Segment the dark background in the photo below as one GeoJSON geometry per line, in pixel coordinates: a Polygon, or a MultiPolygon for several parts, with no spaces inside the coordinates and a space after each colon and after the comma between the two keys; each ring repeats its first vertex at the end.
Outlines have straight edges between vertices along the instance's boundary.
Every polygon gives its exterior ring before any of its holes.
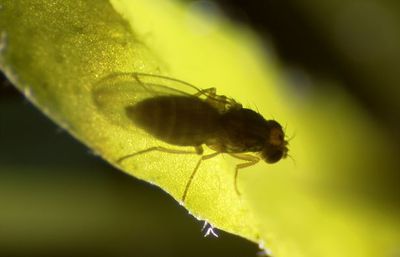
{"type": "Polygon", "coordinates": [[[275,48],[283,66],[290,69],[295,68],[303,71],[312,78],[314,87],[322,87],[327,84],[323,81],[334,80],[353,96],[364,109],[371,114],[374,119],[388,129],[395,140],[399,141],[400,115],[400,73],[400,5],[394,1],[379,0],[353,1],[319,1],[315,0],[297,1],[285,1],[273,0],[257,1],[235,0],[215,0],[232,19],[250,26],[275,48]]]}
{"type": "MultiPolygon", "coordinates": [[[[258,248],[249,242],[220,231],[220,238],[203,238],[201,230],[202,224],[193,218],[171,198],[160,190],[112,168],[65,132],[60,129],[32,106],[2,75],[0,85],[0,198],[1,205],[0,224],[0,256],[12,255],[29,256],[63,255],[108,256],[254,256],[258,248]],[[39,230],[48,237],[34,239],[39,230]],[[53,245],[46,244],[46,238],[55,238],[53,245]],[[19,248],[22,243],[25,247],[19,248]]],[[[391,28],[398,29],[400,9],[396,2],[386,1],[366,1],[346,3],[333,7],[317,1],[275,1],[217,0],[218,7],[235,22],[251,27],[274,49],[279,57],[283,71],[290,78],[293,71],[300,72],[312,81],[309,85],[314,91],[327,86],[326,81],[334,81],[353,96],[362,108],[371,115],[372,119],[381,125],[383,133],[388,133],[394,141],[399,142],[400,117],[399,113],[400,57],[400,34],[391,28]]]]}

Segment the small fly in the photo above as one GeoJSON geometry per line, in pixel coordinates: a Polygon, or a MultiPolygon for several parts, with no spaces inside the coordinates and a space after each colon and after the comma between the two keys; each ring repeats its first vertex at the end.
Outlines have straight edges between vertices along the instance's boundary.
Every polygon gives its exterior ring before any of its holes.
{"type": "MultiPolygon", "coordinates": [[[[182,196],[182,201],[185,202],[190,186],[202,162],[221,154],[225,153],[244,162],[236,165],[234,176],[234,188],[237,194],[241,195],[237,184],[239,170],[254,165],[262,159],[266,162],[272,164],[288,156],[288,144],[282,127],[276,120],[267,120],[260,114],[250,109],[243,108],[241,104],[231,98],[216,94],[216,88],[200,89],[186,82],[165,76],[140,73],[115,73],[101,80],[101,84],[123,77],[128,84],[131,80],[141,86],[142,95],[137,93],[134,100],[123,103],[124,115],[131,123],[155,138],[169,144],[178,146],[193,147],[194,151],[186,151],[156,146],[129,154],[121,157],[116,161],[119,163],[139,155],[155,151],[173,154],[196,154],[201,155],[189,178],[182,196]],[[192,89],[194,93],[190,94],[175,87],[169,86],[170,83],[192,89]],[[204,155],[204,145],[215,152],[204,155]],[[151,79],[160,79],[169,83],[154,83],[151,79]],[[145,80],[150,78],[150,82],[145,80]]],[[[95,99],[97,105],[102,104],[99,95],[108,88],[99,87],[95,99]]],[[[132,97],[127,94],[123,94],[128,98],[132,97]]],[[[122,85],[120,90],[124,90],[122,85]]]]}

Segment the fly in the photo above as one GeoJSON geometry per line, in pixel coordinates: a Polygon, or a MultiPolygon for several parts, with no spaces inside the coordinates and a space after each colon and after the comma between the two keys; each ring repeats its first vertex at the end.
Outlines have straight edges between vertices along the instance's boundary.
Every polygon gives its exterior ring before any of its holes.
{"type": "MultiPolygon", "coordinates": [[[[123,116],[115,119],[125,119],[155,138],[169,144],[178,146],[193,147],[193,151],[187,151],[167,148],[162,146],[155,146],[120,157],[116,163],[121,163],[127,159],[143,154],[156,151],[174,154],[196,154],[201,155],[189,178],[182,196],[182,201],[185,202],[190,186],[202,162],[223,153],[227,154],[244,162],[236,165],[234,176],[234,188],[237,194],[241,195],[237,184],[238,171],[257,164],[261,159],[270,164],[275,163],[288,156],[288,144],[282,127],[276,120],[267,120],[260,114],[250,109],[245,108],[233,99],[222,95],[217,95],[216,88],[200,89],[186,82],[165,76],[140,73],[115,73],[102,80],[102,85],[108,81],[115,81],[115,78],[125,78],[125,84],[133,81],[141,86],[141,93],[135,93],[136,99],[129,101],[134,97],[123,93],[127,101],[122,101],[123,116]],[[195,92],[190,94],[173,87],[168,86],[169,83],[189,88],[195,92]],[[204,155],[204,145],[215,152],[204,155]],[[155,83],[153,79],[162,79],[163,83],[155,83]]],[[[113,82],[107,87],[98,87],[95,99],[97,105],[101,104],[101,92],[109,90],[124,90],[123,84],[118,84],[119,88],[113,88],[113,82]]]]}

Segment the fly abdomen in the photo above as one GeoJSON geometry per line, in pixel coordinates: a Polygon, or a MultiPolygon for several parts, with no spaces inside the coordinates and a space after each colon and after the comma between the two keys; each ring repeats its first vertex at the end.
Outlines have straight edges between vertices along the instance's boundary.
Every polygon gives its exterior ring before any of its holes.
{"type": "Polygon", "coordinates": [[[218,125],[219,113],[217,109],[204,101],[196,97],[184,96],[159,96],[146,99],[132,106],[126,107],[126,114],[136,125],[155,137],[170,144],[185,146],[198,146],[204,143],[215,131],[218,125]]]}

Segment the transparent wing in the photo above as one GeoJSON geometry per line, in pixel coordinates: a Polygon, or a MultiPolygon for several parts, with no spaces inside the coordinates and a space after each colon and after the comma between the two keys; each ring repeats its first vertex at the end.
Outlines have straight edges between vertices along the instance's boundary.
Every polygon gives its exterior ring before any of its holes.
{"type": "MultiPolygon", "coordinates": [[[[138,177],[160,186],[173,195],[181,197],[187,193],[189,200],[195,192],[216,192],[212,194],[208,194],[205,200],[211,206],[218,201],[218,197],[223,196],[220,192],[226,193],[230,190],[235,193],[231,183],[220,183],[222,174],[227,173],[225,180],[232,179],[231,170],[228,170],[220,155],[202,162],[188,191],[187,187],[189,179],[199,159],[198,154],[174,154],[170,152],[175,151],[194,151],[193,146],[184,147],[175,145],[171,145],[152,136],[137,126],[127,116],[125,110],[127,106],[134,105],[148,98],[166,95],[175,95],[193,97],[199,97],[216,105],[225,105],[225,101],[219,101],[220,96],[215,95],[215,90],[202,90],[183,81],[163,76],[135,73],[113,73],[101,79],[92,85],[92,99],[95,107],[107,122],[117,126],[115,131],[104,131],[105,142],[110,143],[107,147],[107,151],[113,149],[113,156],[107,157],[112,159],[126,171],[138,177]],[[163,147],[172,151],[148,151],[155,147],[163,147]]],[[[205,147],[204,154],[215,152],[205,147]]]]}
{"type": "Polygon", "coordinates": [[[116,125],[121,126],[128,129],[133,126],[132,121],[127,118],[125,114],[125,107],[133,105],[148,98],[165,95],[182,95],[192,97],[201,94],[201,90],[194,86],[186,82],[164,76],[139,73],[113,73],[101,79],[94,84],[92,93],[93,101],[98,110],[111,122],[116,125]]]}
{"type": "MultiPolygon", "coordinates": [[[[164,151],[146,151],[157,146],[178,151],[194,151],[193,146],[187,147],[172,145],[157,139],[135,125],[127,116],[125,110],[127,106],[134,105],[143,100],[157,96],[172,95],[207,98],[208,95],[196,87],[182,81],[162,76],[133,73],[113,73],[95,82],[92,86],[92,100],[94,106],[102,118],[116,127],[115,131],[108,131],[103,135],[105,142],[109,143],[108,149],[114,149],[113,156],[108,156],[128,172],[160,186],[173,195],[182,196],[185,192],[190,175],[199,159],[197,154],[175,154],[164,151]],[[146,153],[136,155],[131,158],[123,158],[143,151],[146,153]],[[125,160],[120,162],[121,158],[125,160]]],[[[223,165],[219,156],[202,163],[188,193],[188,197],[198,190],[205,190],[209,192],[219,192],[220,184],[220,174],[214,170],[222,170],[223,165]]],[[[218,198],[210,194],[210,198],[206,198],[207,203],[214,203],[218,198]]],[[[211,153],[210,149],[205,149],[205,153],[211,153]]]]}

